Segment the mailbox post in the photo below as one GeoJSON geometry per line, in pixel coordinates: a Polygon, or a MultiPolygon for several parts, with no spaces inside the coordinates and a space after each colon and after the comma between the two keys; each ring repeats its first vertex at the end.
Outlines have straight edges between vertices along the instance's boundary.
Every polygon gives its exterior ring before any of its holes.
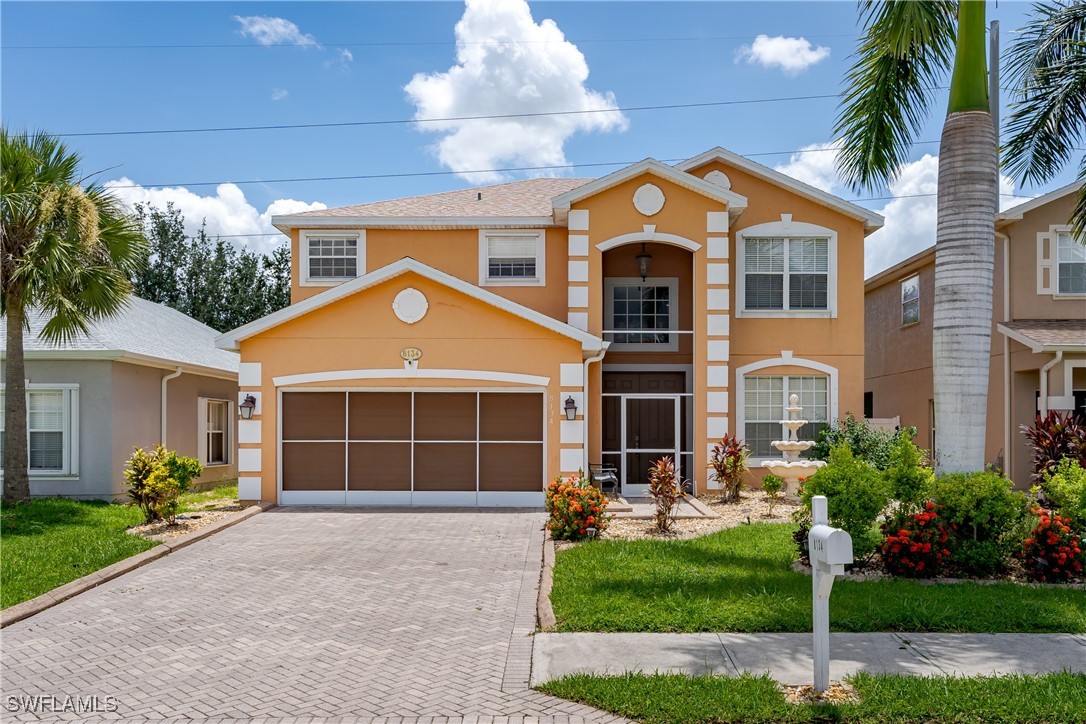
{"type": "Polygon", "coordinates": [[[814,689],[820,693],[825,691],[829,684],[829,597],[835,577],[844,574],[844,565],[853,563],[853,551],[851,537],[847,532],[828,525],[827,500],[825,496],[814,496],[812,500],[812,524],[808,537],[809,556],[812,568],[813,616],[814,689]]]}

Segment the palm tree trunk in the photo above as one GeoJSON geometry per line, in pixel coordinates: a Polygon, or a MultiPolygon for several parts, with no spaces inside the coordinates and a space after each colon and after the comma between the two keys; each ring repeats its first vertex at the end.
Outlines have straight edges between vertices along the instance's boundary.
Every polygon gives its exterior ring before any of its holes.
{"type": "Polygon", "coordinates": [[[958,40],[948,114],[942,133],[939,163],[937,232],[933,322],[933,363],[935,410],[935,467],[937,473],[981,471],[984,466],[989,368],[991,351],[992,301],[994,270],[994,222],[997,209],[997,137],[988,108],[986,64],[984,60],[985,20],[984,3],[977,0],[963,0],[959,6],[958,40]]]}
{"type": "Polygon", "coordinates": [[[4,471],[3,498],[6,503],[29,500],[30,496],[28,473],[27,422],[25,371],[23,342],[25,311],[23,307],[21,290],[8,290],[5,302],[7,320],[6,341],[6,364],[4,452],[3,467],[4,471]]]}

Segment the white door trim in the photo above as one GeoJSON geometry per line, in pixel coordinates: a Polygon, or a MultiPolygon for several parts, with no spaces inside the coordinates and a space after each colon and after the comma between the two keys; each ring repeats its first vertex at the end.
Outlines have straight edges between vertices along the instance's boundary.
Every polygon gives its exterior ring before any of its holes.
{"type": "Polygon", "coordinates": [[[664,454],[671,453],[675,466],[677,480],[682,481],[681,458],[681,442],[680,438],[681,424],[681,399],[683,395],[677,394],[648,394],[639,393],[621,396],[620,432],[621,436],[621,494],[633,497],[641,497],[647,494],[647,486],[641,485],[632,485],[627,482],[628,466],[627,453],[657,453],[664,454]],[[627,422],[628,402],[635,400],[645,400],[647,399],[671,400],[673,405],[674,425],[674,438],[672,450],[631,448],[627,447],[627,422]]]}

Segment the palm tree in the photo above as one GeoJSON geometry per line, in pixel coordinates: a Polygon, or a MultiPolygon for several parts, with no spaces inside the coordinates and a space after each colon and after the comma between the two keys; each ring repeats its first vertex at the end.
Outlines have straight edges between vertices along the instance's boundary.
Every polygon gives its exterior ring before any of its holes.
{"type": "Polygon", "coordinates": [[[855,190],[870,189],[889,182],[907,160],[908,147],[921,130],[946,74],[950,74],[949,100],[940,146],[933,324],[933,365],[935,404],[935,467],[940,473],[973,471],[983,469],[994,274],[994,222],[998,194],[997,139],[989,106],[987,83],[985,4],[983,0],[862,0],[860,9],[865,30],[847,78],[848,85],[834,131],[843,142],[838,164],[843,177],[855,190]]]}
{"type": "MultiPolygon", "coordinates": [[[[1012,175],[1024,182],[1039,184],[1051,180],[1068,162],[1072,154],[1082,150],[1081,143],[1086,135],[1086,4],[1064,2],[1036,3],[1032,18],[1007,50],[1008,74],[1015,85],[1013,111],[1006,124],[1010,138],[1004,146],[1004,161],[1012,175]]],[[[1071,221],[1076,235],[1082,238],[1086,229],[1086,185],[1082,185],[1071,221]]],[[[1086,162],[1080,162],[1077,177],[1079,181],[1086,180],[1086,162]]]]}
{"type": "Polygon", "coordinates": [[[7,317],[4,471],[3,495],[6,502],[29,500],[26,401],[23,339],[29,310],[34,309],[49,317],[40,336],[51,342],[63,342],[82,330],[94,319],[114,314],[123,308],[131,288],[128,278],[137,270],[145,255],[145,242],[138,227],[114,197],[97,184],[84,185],[78,174],[80,156],[69,151],[57,138],[46,134],[11,133],[0,127],[0,293],[0,312],[7,317]]]}

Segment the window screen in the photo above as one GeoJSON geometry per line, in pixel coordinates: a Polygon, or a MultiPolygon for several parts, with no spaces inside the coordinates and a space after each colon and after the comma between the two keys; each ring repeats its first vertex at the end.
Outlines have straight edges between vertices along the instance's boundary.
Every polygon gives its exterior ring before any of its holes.
{"type": "Polygon", "coordinates": [[[538,237],[534,236],[487,236],[488,277],[494,279],[537,279],[537,247],[538,237]]]}
{"type": "Polygon", "coordinates": [[[309,236],[307,240],[308,248],[308,274],[310,279],[349,279],[357,276],[358,242],[356,238],[340,237],[323,237],[309,236]]]}

